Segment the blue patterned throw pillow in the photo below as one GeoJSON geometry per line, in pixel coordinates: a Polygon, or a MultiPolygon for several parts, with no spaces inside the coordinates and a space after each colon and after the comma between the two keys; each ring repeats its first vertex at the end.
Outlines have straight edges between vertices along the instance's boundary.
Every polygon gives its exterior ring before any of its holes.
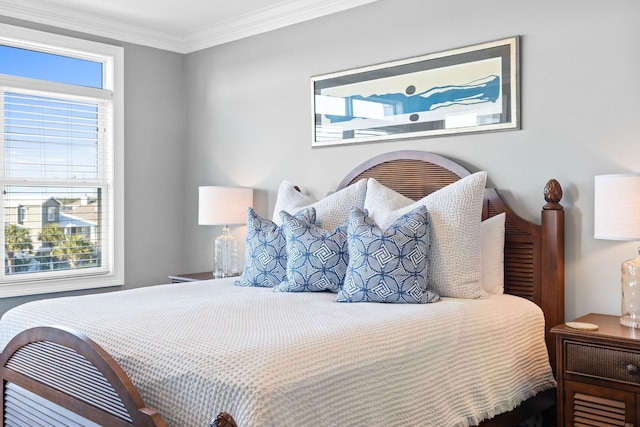
{"type": "MultiPolygon", "coordinates": [[[[281,228],[273,222],[258,216],[252,208],[247,209],[247,225],[245,266],[239,281],[234,282],[237,286],[275,287],[286,278],[287,253],[285,239],[281,228]]],[[[315,222],[315,210],[307,209],[296,214],[296,218],[303,219],[312,223],[315,222]]]]}
{"type": "Polygon", "coordinates": [[[439,295],[427,288],[427,272],[429,252],[429,230],[427,210],[423,205],[397,218],[386,231],[380,229],[364,210],[355,208],[351,211],[348,227],[348,236],[349,262],[343,286],[335,299],[339,302],[376,302],[399,303],[427,303],[439,301],[439,295]]]}
{"type": "Polygon", "coordinates": [[[305,219],[293,216],[282,210],[281,215],[283,232],[285,237],[288,258],[287,262],[286,279],[274,288],[274,291],[287,292],[308,292],[329,290],[336,293],[343,282],[349,257],[347,245],[346,222],[331,231],[322,228],[305,219]]]}

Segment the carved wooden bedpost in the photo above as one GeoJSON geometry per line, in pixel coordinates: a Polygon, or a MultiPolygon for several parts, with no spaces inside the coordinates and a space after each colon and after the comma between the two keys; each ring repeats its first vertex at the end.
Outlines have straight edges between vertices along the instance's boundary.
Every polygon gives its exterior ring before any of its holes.
{"type": "Polygon", "coordinates": [[[542,255],[541,271],[542,285],[542,303],[545,315],[545,338],[549,351],[550,363],[555,373],[556,363],[555,339],[549,335],[549,330],[556,325],[564,322],[564,276],[565,272],[564,263],[564,209],[559,203],[562,197],[562,189],[557,180],[551,179],[546,185],[544,191],[546,203],[543,207],[541,216],[542,238],[542,247],[547,249],[542,255]]]}

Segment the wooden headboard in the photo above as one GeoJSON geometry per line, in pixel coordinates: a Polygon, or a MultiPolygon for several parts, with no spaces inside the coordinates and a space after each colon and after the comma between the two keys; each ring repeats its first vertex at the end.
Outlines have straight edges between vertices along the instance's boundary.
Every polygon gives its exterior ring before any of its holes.
{"type": "MultiPolygon", "coordinates": [[[[506,212],[505,239],[505,292],[531,300],[543,309],[545,320],[545,336],[550,358],[551,366],[555,368],[555,342],[549,335],[549,330],[554,326],[564,321],[564,209],[559,203],[563,192],[557,181],[551,179],[543,189],[546,203],[542,209],[540,224],[535,224],[524,219],[507,206],[495,189],[489,188],[485,189],[482,219],[494,216],[502,212],[506,212]]],[[[417,200],[462,178],[471,174],[469,170],[457,163],[439,155],[421,151],[406,150],[387,153],[375,157],[359,165],[349,173],[338,186],[338,190],[364,178],[374,178],[382,184],[412,199],[417,200]]]]}

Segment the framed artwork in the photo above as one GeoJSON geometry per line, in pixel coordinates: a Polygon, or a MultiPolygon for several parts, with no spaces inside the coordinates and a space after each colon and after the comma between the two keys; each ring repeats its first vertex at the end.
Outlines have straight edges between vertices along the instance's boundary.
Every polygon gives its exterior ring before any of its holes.
{"type": "Polygon", "coordinates": [[[519,90],[519,36],[427,55],[318,76],[311,78],[313,147],[410,138],[415,138],[464,133],[520,129],[519,90]]]}

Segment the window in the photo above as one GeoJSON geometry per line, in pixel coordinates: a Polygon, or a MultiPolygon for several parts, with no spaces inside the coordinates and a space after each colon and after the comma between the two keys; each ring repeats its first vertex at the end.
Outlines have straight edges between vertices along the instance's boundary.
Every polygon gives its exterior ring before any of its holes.
{"type": "MultiPolygon", "coordinates": [[[[47,207],[47,222],[56,222],[56,208],[54,207],[47,207]]],[[[7,194],[7,190],[5,188],[5,194],[7,194]]]]}
{"type": "Polygon", "coordinates": [[[4,249],[4,267],[0,273],[0,297],[122,285],[124,268],[122,212],[123,208],[123,125],[122,100],[123,48],[0,24],[0,130],[2,134],[0,149],[0,184],[2,191],[0,202],[4,219],[4,228],[0,233],[4,249]]]}
{"type": "Polygon", "coordinates": [[[18,210],[17,213],[18,217],[17,220],[18,224],[22,225],[27,220],[28,208],[24,206],[18,206],[18,210]]]}

